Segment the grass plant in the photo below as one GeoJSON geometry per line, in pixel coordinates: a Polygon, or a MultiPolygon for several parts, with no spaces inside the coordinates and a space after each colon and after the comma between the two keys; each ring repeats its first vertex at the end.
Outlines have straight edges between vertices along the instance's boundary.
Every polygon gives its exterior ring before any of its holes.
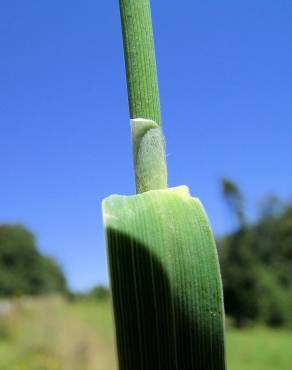
{"type": "Polygon", "coordinates": [[[103,201],[103,214],[106,237],[117,345],[119,370],[225,370],[224,317],[221,280],[217,254],[213,236],[204,210],[198,199],[192,198],[186,185],[168,189],[164,138],[162,132],[160,108],[150,8],[149,0],[120,0],[120,5],[127,77],[130,116],[132,133],[133,153],[137,194],[132,196],[111,196],[103,201]]]}

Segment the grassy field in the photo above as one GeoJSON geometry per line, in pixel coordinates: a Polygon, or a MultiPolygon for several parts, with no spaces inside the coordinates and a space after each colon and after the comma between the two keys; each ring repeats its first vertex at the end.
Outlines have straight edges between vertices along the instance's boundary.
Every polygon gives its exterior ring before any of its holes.
{"type": "MultiPolygon", "coordinates": [[[[113,332],[110,307],[108,302],[87,302],[69,303],[60,298],[56,297],[48,299],[23,299],[0,311],[0,370],[116,370],[113,332]]],[[[292,332],[281,330],[277,331],[263,328],[255,328],[246,330],[240,330],[230,329],[227,334],[228,348],[228,370],[291,370],[292,358],[292,332]]]]}

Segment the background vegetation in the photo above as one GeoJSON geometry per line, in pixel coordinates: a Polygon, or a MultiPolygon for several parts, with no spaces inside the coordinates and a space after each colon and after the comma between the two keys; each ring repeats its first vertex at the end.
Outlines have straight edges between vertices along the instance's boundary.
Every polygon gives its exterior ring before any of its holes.
{"type": "Polygon", "coordinates": [[[236,224],[236,230],[232,233],[223,237],[218,240],[218,247],[223,278],[224,295],[226,314],[233,318],[236,325],[240,326],[255,322],[263,323],[273,327],[282,326],[290,326],[292,318],[292,206],[283,204],[275,197],[268,197],[262,204],[258,220],[253,224],[247,224],[244,205],[244,199],[238,187],[229,180],[223,178],[222,187],[224,198],[234,217],[236,224]]]}
{"type": "MultiPolygon", "coordinates": [[[[74,302],[69,302],[58,296],[52,296],[32,299],[25,298],[19,299],[5,316],[0,316],[0,370],[116,370],[115,352],[112,320],[109,300],[78,300],[74,302]]],[[[227,331],[227,347],[228,369],[233,370],[290,370],[292,361],[291,344],[291,332],[287,329],[275,329],[256,326],[255,327],[240,329],[229,327],[227,331]]]]}
{"type": "MultiPolygon", "coordinates": [[[[0,370],[116,370],[113,328],[108,288],[100,286],[95,287],[89,292],[78,293],[69,291],[64,274],[57,262],[39,252],[33,234],[21,225],[0,225],[0,370]]],[[[257,220],[252,223],[247,221],[244,197],[238,186],[228,179],[222,179],[222,195],[234,220],[234,231],[218,238],[218,247],[224,283],[225,306],[227,314],[227,348],[229,370],[273,370],[291,370],[292,356],[291,348],[292,329],[292,206],[284,204],[275,197],[268,197],[261,205],[257,220]]]]}
{"type": "Polygon", "coordinates": [[[43,255],[38,251],[33,234],[21,225],[0,225],[0,296],[32,295],[44,294],[54,292],[61,292],[65,293],[67,290],[66,279],[60,267],[54,259],[43,255]]]}

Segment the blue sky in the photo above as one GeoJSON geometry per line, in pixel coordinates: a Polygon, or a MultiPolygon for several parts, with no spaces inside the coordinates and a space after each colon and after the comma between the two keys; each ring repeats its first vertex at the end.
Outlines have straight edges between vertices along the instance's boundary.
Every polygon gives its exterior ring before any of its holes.
{"type": "MultiPolygon", "coordinates": [[[[129,122],[118,1],[70,1],[2,0],[0,4],[0,128],[1,187],[0,192],[0,222],[23,223],[36,234],[39,246],[44,253],[55,256],[65,269],[71,288],[86,289],[97,283],[107,283],[105,248],[101,216],[101,200],[112,193],[133,194],[135,190],[131,155],[129,122]]],[[[164,132],[166,137],[170,186],[188,184],[192,193],[202,199],[216,234],[230,230],[232,223],[221,198],[219,180],[221,176],[230,177],[239,183],[246,197],[248,213],[251,219],[255,217],[258,202],[266,195],[273,193],[285,200],[292,200],[291,180],[292,134],[292,47],[292,2],[288,0],[203,1],[183,0],[176,2],[152,1],[152,8],[164,132]]]]}

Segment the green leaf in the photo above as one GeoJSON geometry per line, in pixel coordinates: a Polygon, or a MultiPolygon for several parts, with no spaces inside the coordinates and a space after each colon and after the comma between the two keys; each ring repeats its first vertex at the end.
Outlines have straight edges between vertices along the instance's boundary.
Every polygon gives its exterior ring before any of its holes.
{"type": "Polygon", "coordinates": [[[222,290],[216,247],[206,215],[199,200],[190,196],[187,187],[182,187],[148,191],[139,195],[129,196],[113,195],[103,201],[103,215],[106,234],[111,287],[116,328],[117,346],[120,370],[225,370],[224,335],[224,324],[222,290]]]}

